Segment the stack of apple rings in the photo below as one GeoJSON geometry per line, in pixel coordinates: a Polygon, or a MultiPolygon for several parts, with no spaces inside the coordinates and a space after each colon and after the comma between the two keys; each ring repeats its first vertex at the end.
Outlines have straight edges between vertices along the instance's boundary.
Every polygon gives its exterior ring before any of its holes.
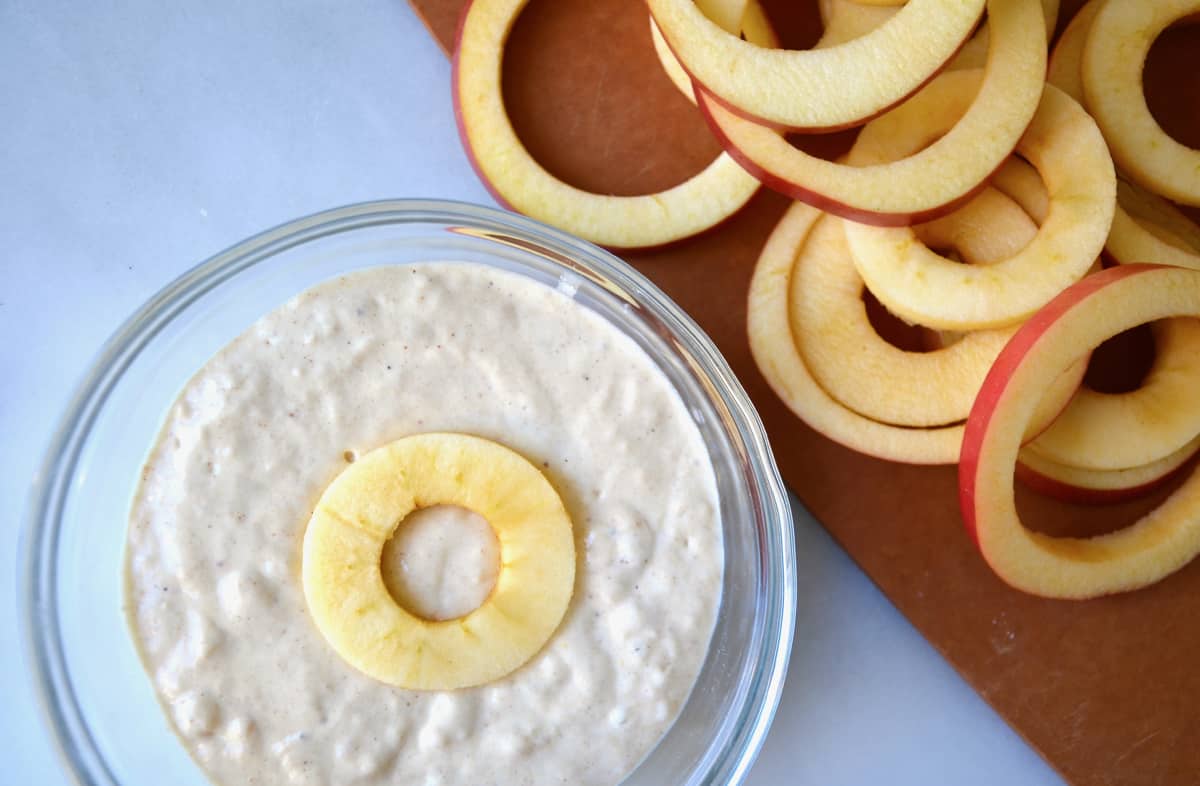
{"type": "MultiPolygon", "coordinates": [[[[964,518],[990,565],[1011,585],[1045,596],[1079,598],[1133,589],[1161,579],[1200,552],[1200,504],[1188,483],[1154,514],[1115,536],[1084,541],[1033,536],[1021,527],[1011,504],[1014,476],[1036,491],[1072,502],[1101,504],[1143,495],[1178,474],[1200,449],[1200,316],[1188,299],[1200,295],[1200,275],[1186,271],[1149,275],[1140,261],[1200,270],[1200,229],[1169,200],[1194,206],[1199,185],[1185,175],[1200,171],[1197,155],[1147,125],[1148,112],[1106,117],[1093,104],[1128,101],[1151,41],[1166,26],[1200,12],[1200,2],[1110,0],[1100,17],[1099,0],[1084,8],[1058,45],[1035,111],[1011,146],[1004,117],[1017,117],[1013,75],[1019,37],[1033,29],[1034,2],[989,2],[989,24],[976,35],[992,43],[983,71],[966,51],[914,96],[865,125],[845,161],[815,163],[720,101],[699,98],[725,148],[767,182],[799,200],[783,218],[760,257],[750,289],[748,328],[751,349],[767,382],[798,416],[823,435],[866,454],[907,463],[961,464],[964,518]],[[1098,320],[1096,302],[1128,297],[1132,315],[1141,292],[1156,292],[1161,310],[1149,316],[1156,352],[1149,371],[1134,391],[1104,394],[1083,385],[1090,349],[1138,320],[1119,312],[1098,320]],[[1065,330],[1080,342],[1058,350],[1054,370],[1029,387],[1010,384],[1026,370],[1014,347],[1035,342],[1035,332],[1065,330]],[[927,353],[903,351],[884,340],[866,318],[865,291],[901,320],[923,328],[927,353]],[[963,191],[954,179],[980,160],[958,154],[969,147],[962,132],[983,105],[1000,108],[998,127],[968,136],[992,170],[963,191]],[[1006,424],[1012,455],[995,462],[989,442],[1003,399],[1020,395],[1027,412],[1006,424]],[[1117,69],[1108,57],[1088,52],[1132,51],[1117,69]],[[1155,150],[1166,150],[1170,165],[1151,162],[1155,150]],[[1120,146],[1138,138],[1149,141],[1124,154],[1120,146]],[[994,142],[1001,150],[999,166],[986,156],[994,142]],[[1129,270],[1099,274],[1101,262],[1129,270]]],[[[823,0],[827,39],[851,41],[899,14],[896,8],[823,0]]]]}
{"type": "Polygon", "coordinates": [[[666,74],[697,107],[725,151],[708,169],[674,189],[642,198],[581,193],[547,175],[524,151],[507,121],[499,88],[499,62],[508,31],[527,0],[473,0],[464,18],[456,61],[455,98],[464,140],[478,170],[502,202],[602,244],[621,247],[654,245],[701,232],[743,206],[759,183],[796,200],[770,236],[751,279],[747,327],[752,355],[770,386],[800,419],[835,442],[881,459],[920,464],[959,464],[964,519],[990,565],[1012,585],[1047,596],[1079,598],[1142,587],[1176,569],[1200,549],[1200,493],[1186,484],[1146,521],[1106,538],[1072,542],[1029,534],[1010,507],[1014,477],[1041,493],[1076,502],[1102,503],[1143,494],[1184,470],[1200,449],[1200,263],[1200,230],[1177,205],[1200,207],[1200,153],[1167,136],[1147,109],[1140,78],[1151,44],[1167,27],[1200,19],[1200,0],[1093,0],[1070,22],[1050,57],[1048,42],[1058,20],[1059,0],[820,0],[825,33],[810,51],[784,50],[757,0],[647,0],[655,49],[666,74]],[[1092,349],[1138,319],[1151,325],[1156,357],[1141,384],[1126,393],[1100,393],[1084,383],[1092,349]],[[859,128],[850,153],[835,162],[807,154],[788,142],[785,132],[821,133],[859,128]],[[906,351],[887,342],[868,317],[867,294],[922,336],[923,352],[906,351]]]}

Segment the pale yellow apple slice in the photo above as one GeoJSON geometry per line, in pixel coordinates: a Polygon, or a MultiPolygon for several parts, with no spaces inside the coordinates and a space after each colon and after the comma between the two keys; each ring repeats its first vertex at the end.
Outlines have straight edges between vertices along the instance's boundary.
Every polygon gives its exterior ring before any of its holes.
{"type": "Polygon", "coordinates": [[[1143,262],[1148,260],[1158,263],[1200,269],[1200,228],[1168,202],[1124,180],[1118,179],[1118,203],[1106,248],[1109,255],[1119,263],[1143,262]]]}
{"type": "MultiPolygon", "coordinates": [[[[987,187],[969,202],[949,215],[913,227],[915,237],[927,247],[957,251],[961,262],[979,266],[996,264],[1021,251],[1037,234],[1038,224],[1019,201],[997,187],[987,187]]],[[[1018,159],[1010,159],[1000,171],[1007,172],[1018,159]]],[[[1000,181],[999,172],[993,182],[1000,181]]]]}
{"type": "Polygon", "coordinates": [[[1138,389],[1123,393],[1100,393],[1084,386],[1049,428],[1028,446],[1028,451],[1051,462],[1092,470],[1118,470],[1152,463],[1178,451],[1200,434],[1200,319],[1169,319],[1153,325],[1156,351],[1154,363],[1138,389]]]}
{"type": "MultiPolygon", "coordinates": [[[[666,74],[678,90],[692,103],[696,102],[694,85],[691,78],[679,63],[651,17],[649,19],[651,38],[657,57],[666,74]]],[[[774,48],[779,47],[779,40],[760,3],[755,0],[750,0],[746,5],[740,29],[746,40],[760,46],[774,48]]]]}
{"type": "MultiPolygon", "coordinates": [[[[793,334],[806,366],[823,389],[845,406],[865,416],[884,423],[912,427],[941,426],[964,422],[990,366],[1016,328],[973,332],[941,348],[924,353],[901,350],[879,335],[869,320],[863,299],[864,285],[848,253],[839,219],[825,216],[810,235],[802,253],[798,255],[790,283],[790,311],[793,334]]],[[[1014,201],[988,188],[962,208],[932,224],[923,225],[925,242],[958,250],[966,262],[983,264],[1015,254],[1038,231],[1036,225],[1014,201]]]]}
{"type": "Polygon", "coordinates": [[[1149,493],[1171,479],[1200,449],[1200,436],[1174,453],[1150,464],[1118,470],[1090,470],[1056,463],[1043,458],[1030,450],[1028,445],[1021,449],[1015,475],[1023,484],[1042,495],[1070,502],[1088,504],[1107,504],[1135,498],[1149,493]]]}
{"type": "Polygon", "coordinates": [[[1122,170],[1147,189],[1182,204],[1200,206],[1200,151],[1183,145],[1165,132],[1151,114],[1143,90],[1142,74],[1147,56],[1155,39],[1171,24],[1200,12],[1200,0],[1106,0],[1095,16],[1087,36],[1082,65],[1082,81],[1087,103],[1111,148],[1113,157],[1122,170]]]}
{"type": "MultiPolygon", "coordinates": [[[[1200,229],[1170,203],[1119,176],[1116,209],[1106,249],[1110,257],[1119,262],[1152,262],[1181,266],[1200,268],[1200,229]]],[[[1051,57],[1048,81],[1084,103],[1082,76],[1083,54],[1092,22],[1101,7],[1101,0],[1091,0],[1075,16],[1064,32],[1051,57]]]]}
{"type": "Polygon", "coordinates": [[[1063,32],[1050,57],[1047,77],[1047,81],[1066,93],[1080,103],[1086,105],[1082,77],[1082,67],[1083,55],[1091,25],[1102,4],[1102,0],[1091,0],[1079,9],[1063,32]]]}
{"type": "Polygon", "coordinates": [[[1045,36],[1036,0],[989,0],[989,12],[993,35],[992,57],[982,75],[975,71],[944,73],[903,104],[869,123],[863,130],[845,165],[828,161],[801,152],[768,127],[742,119],[701,92],[699,103],[712,129],[727,151],[766,185],[786,195],[855,221],[890,226],[918,223],[942,216],[967,200],[1008,157],[1032,120],[1042,93],[1046,53],[1045,36]]]}
{"type": "Polygon", "coordinates": [[[540,650],[558,627],[573,595],[576,559],[571,520],[556,490],[532,463],[499,443],[464,434],[426,433],[403,438],[370,452],[346,467],[322,494],[304,533],[301,573],[306,603],[315,625],[333,649],[353,667],[382,682],[415,690],[450,690],[492,682],[517,669],[540,650]],[[380,567],[384,546],[404,518],[414,510],[443,504],[460,506],[478,513],[492,526],[500,545],[500,568],[493,591],[480,607],[459,618],[442,621],[425,620],[399,605],[386,588],[380,567]]]}
{"type": "Polygon", "coordinates": [[[525,149],[513,128],[505,108],[501,85],[501,66],[505,45],[515,20],[528,0],[472,0],[463,16],[453,62],[453,94],[457,121],[466,151],[482,181],[501,204],[596,243],[615,248],[636,248],[662,245],[697,234],[720,223],[746,204],[760,185],[726,154],[719,155],[706,169],[681,184],[653,195],[617,196],[592,193],[573,187],[550,174],[525,149]]]}
{"type": "Polygon", "coordinates": [[[1093,274],[1064,291],[1024,324],[993,365],[967,422],[959,471],[961,512],[986,561],[1003,581],[1026,592],[1053,598],[1086,598],[1135,589],[1156,582],[1189,562],[1200,550],[1200,473],[1194,473],[1160,507],[1124,530],[1092,538],[1056,538],[1028,530],[1022,525],[1016,509],[1013,484],[1021,439],[1047,385],[1087,347],[1094,347],[1123,330],[1160,319],[1200,316],[1200,271],[1161,266],[1128,264],[1093,274]]]}
{"type": "MultiPolygon", "coordinates": [[[[985,66],[987,60],[990,43],[989,27],[985,21],[980,27],[976,34],[969,39],[947,67],[953,69],[964,69],[979,68],[985,66]]],[[[1047,41],[1052,38],[1056,27],[1059,9],[1059,0],[1042,0],[1042,7],[1046,25],[1047,41]]]]}
{"type": "Polygon", "coordinates": [[[893,6],[878,6],[861,4],[850,0],[820,0],[819,7],[824,29],[821,37],[813,49],[828,48],[858,38],[878,28],[895,15],[898,9],[893,6]]]}
{"type": "Polygon", "coordinates": [[[735,34],[741,31],[741,26],[750,0],[694,0],[696,7],[708,18],[724,30],[735,34]]]}
{"type": "Polygon", "coordinates": [[[1045,222],[1050,206],[1049,195],[1038,171],[1026,161],[1017,156],[1011,156],[990,180],[990,184],[1002,193],[1014,200],[1038,226],[1045,222]]]}
{"type": "MultiPolygon", "coordinates": [[[[803,203],[795,203],[788,210],[769,238],[755,268],[748,298],[748,335],[752,356],[769,385],[789,409],[812,428],[830,439],[862,453],[897,462],[928,465],[951,464],[957,462],[963,433],[963,425],[924,429],[888,425],[863,416],[846,407],[828,394],[813,378],[795,341],[788,309],[790,275],[799,255],[805,253],[806,242],[823,213],[803,203]]],[[[1050,388],[1061,392],[1061,401],[1056,405],[1050,394],[1027,432],[1031,438],[1052,421],[1074,390],[1067,384],[1050,388]]],[[[832,218],[820,223],[833,224],[832,218]]]]}
{"type": "Polygon", "coordinates": [[[770,386],[788,408],[817,432],[856,451],[888,460],[914,464],[954,464],[957,460],[964,429],[962,425],[930,429],[912,429],[887,425],[862,416],[833,399],[812,377],[795,343],[788,313],[789,281],[794,261],[804,246],[811,230],[823,214],[817,209],[803,203],[793,203],[771,234],[757,263],[751,282],[748,300],[748,329],[749,345],[756,364],[770,386]]]}
{"type": "Polygon", "coordinates": [[[818,50],[799,51],[762,48],[746,42],[710,21],[691,0],[647,0],[648,6],[666,40],[688,73],[718,100],[742,114],[779,127],[812,130],[827,130],[855,125],[888,109],[915,91],[941,68],[965,41],[982,13],[985,0],[911,0],[882,26],[850,42],[818,50]]]}
{"type": "MultiPolygon", "coordinates": [[[[1049,210],[1035,238],[1021,252],[998,264],[983,267],[960,265],[916,242],[911,228],[886,228],[847,223],[846,236],[858,268],[869,288],[889,310],[908,321],[939,329],[972,330],[1000,327],[1020,322],[1076,280],[1084,276],[1104,247],[1114,213],[1116,182],[1114,169],[1103,139],[1093,120],[1079,104],[1053,86],[1047,86],[1035,117],[1016,148],[1038,170],[1049,195],[1049,210]]],[[[971,74],[965,70],[940,77],[971,74]]]]}

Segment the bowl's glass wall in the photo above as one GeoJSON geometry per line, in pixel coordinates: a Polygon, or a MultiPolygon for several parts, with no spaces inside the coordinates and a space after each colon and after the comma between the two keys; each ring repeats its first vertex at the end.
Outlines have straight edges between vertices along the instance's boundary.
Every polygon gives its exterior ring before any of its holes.
{"type": "Polygon", "coordinates": [[[553,286],[617,325],[656,359],[688,406],[704,436],[718,477],[726,553],[723,595],[713,643],[694,691],[671,731],[629,779],[630,784],[726,783],[743,775],[759,746],[782,686],[794,612],[794,563],[789,512],[756,416],[724,364],[690,322],[619,261],[587,245],[495,212],[460,206],[400,203],[337,210],[269,232],[217,257],[167,289],[116,336],[78,398],[35,489],[28,526],[28,632],[52,726],[73,768],[84,783],[137,785],[165,783],[202,786],[208,783],[170,732],[127,633],[122,610],[122,559],[128,506],[145,455],[172,400],[201,363],[264,314],[305,289],[344,272],[385,264],[434,261],[487,263],[517,272],[553,286]]]}

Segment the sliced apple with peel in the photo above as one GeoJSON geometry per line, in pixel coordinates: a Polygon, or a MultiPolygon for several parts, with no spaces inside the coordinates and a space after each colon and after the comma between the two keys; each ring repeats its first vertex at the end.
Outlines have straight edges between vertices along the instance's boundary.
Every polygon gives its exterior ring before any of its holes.
{"type": "Polygon", "coordinates": [[[963,44],[983,11],[984,0],[911,0],[881,27],[851,41],[824,49],[801,51],[758,47],[724,30],[705,16],[692,0],[646,0],[653,17],[682,65],[716,100],[740,114],[784,129],[825,130],[854,126],[900,102],[929,80],[963,44]]]}
{"type": "Polygon", "coordinates": [[[1167,134],[1153,117],[1145,99],[1142,76],[1146,58],[1155,39],[1171,24],[1200,13],[1200,0],[1106,0],[1096,14],[1088,33],[1082,61],[1082,82],[1087,105],[1099,124],[1120,168],[1139,184],[1153,192],[1182,204],[1200,206],[1200,150],[1187,147],[1167,134]]]}
{"type": "Polygon", "coordinates": [[[1022,436],[1039,403],[1043,389],[1087,348],[1096,346],[1120,332],[1155,320],[1200,316],[1200,271],[1164,266],[1128,264],[1093,274],[1061,293],[1021,327],[994,364],[968,419],[959,470],[961,512],[986,561],[1001,579],[1017,589],[1046,597],[1082,599],[1136,589],[1160,580],[1192,560],[1200,550],[1200,473],[1193,473],[1161,506],[1124,530],[1092,538],[1059,538],[1033,532],[1023,527],[1016,509],[1013,484],[1022,436]]]}
{"type": "Polygon", "coordinates": [[[642,248],[667,244],[697,234],[720,223],[745,205],[758,189],[759,183],[726,154],[719,155],[708,167],[683,183],[658,193],[634,196],[616,196],[587,192],[555,178],[530,155],[517,136],[505,108],[501,84],[501,66],[505,46],[515,20],[529,0],[471,0],[462,17],[453,63],[453,94],[457,122],[469,159],[485,185],[501,204],[599,244],[615,248],[642,248]]]}
{"type": "MultiPolygon", "coordinates": [[[[649,19],[651,38],[657,57],[665,72],[677,89],[692,103],[696,102],[694,85],[691,78],[677,60],[651,17],[649,19]]],[[[744,14],[740,23],[740,31],[747,41],[763,47],[778,48],[779,39],[760,3],[756,0],[750,0],[745,6],[744,14]]]]}
{"type": "MultiPolygon", "coordinates": [[[[792,270],[790,285],[790,315],[793,334],[804,361],[821,387],[845,406],[862,415],[884,423],[912,427],[941,426],[964,422],[990,366],[1016,328],[968,333],[959,340],[930,352],[912,352],[896,347],[880,336],[870,321],[863,298],[865,286],[850,257],[842,233],[841,220],[826,215],[810,235],[792,270]]],[[[982,264],[1016,253],[1037,231],[1036,225],[1015,202],[988,188],[964,207],[930,225],[924,225],[929,242],[957,249],[967,263],[982,264]]]]}
{"type": "MultiPolygon", "coordinates": [[[[823,214],[818,210],[803,203],[793,203],[773,231],[755,267],[748,299],[748,333],[751,352],[764,378],[786,406],[815,430],[829,438],[861,453],[901,463],[934,465],[956,463],[963,435],[963,426],[959,424],[936,428],[908,428],[881,423],[854,412],[829,395],[812,376],[795,341],[789,317],[789,281],[793,267],[805,250],[807,241],[823,214]]],[[[1061,402],[1046,401],[1028,430],[1031,437],[1051,422],[1074,391],[1064,383],[1061,402]]],[[[819,222],[835,225],[831,219],[819,222]]]]}
{"type": "Polygon", "coordinates": [[[1029,450],[1028,446],[1021,449],[1015,475],[1025,486],[1042,495],[1073,503],[1092,504],[1108,504],[1136,498],[1150,493],[1174,477],[1200,450],[1200,436],[1174,453],[1150,464],[1117,470],[1090,470],[1052,462],[1029,450]]]}
{"type": "MultiPolygon", "coordinates": [[[[858,268],[869,288],[889,310],[907,321],[938,329],[975,330],[1006,326],[1022,321],[1070,284],[1085,275],[1102,250],[1112,222],[1116,190],[1115,171],[1103,139],[1093,120],[1077,102],[1052,86],[1047,86],[1036,114],[1016,150],[1038,169],[1049,196],[1049,209],[1035,239],[1019,253],[1005,261],[985,267],[960,265],[939,255],[916,241],[911,228],[886,228],[847,223],[846,236],[858,268]]],[[[940,79],[971,74],[965,71],[943,75],[940,79]]]]}
{"type": "Polygon", "coordinates": [[[1028,452],[1052,462],[1092,470],[1117,470],[1153,463],[1177,452],[1200,434],[1200,320],[1180,317],[1153,324],[1156,358],[1139,388],[1123,393],[1101,393],[1084,386],[1049,428],[1027,447],[1028,452]]]}
{"type": "Polygon", "coordinates": [[[902,226],[927,221],[947,213],[968,200],[1011,153],[1031,121],[1041,99],[1046,53],[1045,37],[1036,0],[992,0],[988,5],[994,45],[986,70],[943,73],[905,103],[865,125],[845,164],[826,161],[798,150],[771,129],[740,117],[701,92],[698,104],[723,147],[768,187],[837,215],[859,222],[887,226],[902,226]]]}

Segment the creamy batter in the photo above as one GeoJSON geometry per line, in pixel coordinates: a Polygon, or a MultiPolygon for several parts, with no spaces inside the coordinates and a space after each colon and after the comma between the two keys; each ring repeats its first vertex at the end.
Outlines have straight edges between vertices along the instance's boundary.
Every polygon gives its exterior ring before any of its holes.
{"type": "MultiPolygon", "coordinates": [[[[168,717],[192,757],[221,784],[614,784],[630,772],[665,732],[687,698],[709,644],[720,594],[723,557],[714,475],[698,431],[681,401],[647,355],[608,323],[547,286],[483,266],[438,264],[373,269],[319,285],[263,318],[206,364],[174,403],[148,460],[132,509],[127,551],[127,601],[131,630],[168,717]],[[300,577],[303,530],[321,491],[354,456],[408,434],[459,430],[503,443],[541,466],[572,515],[578,560],[575,594],[562,624],[543,650],[507,678],[476,688],[451,692],[414,692],[383,685],[355,671],[332,650],[308,617],[300,577]]],[[[488,527],[470,512],[452,508],[411,515],[385,550],[382,564],[390,591],[418,614],[431,618],[461,614],[485,598],[495,578],[496,547],[488,527]]]]}

